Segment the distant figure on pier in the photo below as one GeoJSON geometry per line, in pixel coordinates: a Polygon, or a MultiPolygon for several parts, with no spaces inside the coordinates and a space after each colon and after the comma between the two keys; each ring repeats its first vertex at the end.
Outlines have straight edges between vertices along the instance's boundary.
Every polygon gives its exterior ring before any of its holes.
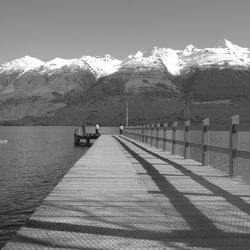
{"type": "Polygon", "coordinates": [[[123,125],[121,123],[119,127],[120,133],[121,136],[123,133],[123,125]]]}
{"type": "Polygon", "coordinates": [[[86,134],[86,124],[84,122],[81,127],[82,127],[82,135],[86,134]]]}
{"type": "Polygon", "coordinates": [[[99,134],[99,129],[100,127],[98,123],[97,123],[95,127],[95,133],[98,134],[99,134]]]}

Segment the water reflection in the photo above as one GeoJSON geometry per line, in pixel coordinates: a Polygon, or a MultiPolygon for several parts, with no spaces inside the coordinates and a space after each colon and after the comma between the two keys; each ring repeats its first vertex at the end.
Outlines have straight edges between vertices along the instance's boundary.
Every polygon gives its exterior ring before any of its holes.
{"type": "Polygon", "coordinates": [[[8,144],[0,144],[0,248],[17,230],[27,219],[35,209],[75,162],[83,155],[86,149],[79,147],[74,147],[73,140],[73,127],[51,127],[0,127],[0,138],[8,140],[8,144]]]}

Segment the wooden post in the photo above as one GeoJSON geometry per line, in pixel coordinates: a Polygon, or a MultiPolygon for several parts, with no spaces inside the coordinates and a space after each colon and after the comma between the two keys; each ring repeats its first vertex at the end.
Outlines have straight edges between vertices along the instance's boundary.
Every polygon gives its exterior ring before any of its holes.
{"type": "Polygon", "coordinates": [[[140,136],[139,133],[139,126],[137,124],[136,129],[136,140],[138,141],[140,136]]]}
{"type": "Polygon", "coordinates": [[[145,125],[142,125],[142,129],[141,127],[142,131],[142,141],[144,144],[144,135],[145,129],[145,125]]]}
{"type": "Polygon", "coordinates": [[[239,119],[239,115],[234,115],[236,116],[231,117],[230,125],[229,138],[229,146],[230,150],[229,161],[229,174],[232,178],[234,174],[234,167],[235,151],[238,147],[238,131],[239,119]]]}
{"type": "Polygon", "coordinates": [[[210,121],[209,118],[207,118],[203,120],[202,129],[202,165],[205,165],[205,158],[207,150],[207,146],[209,142],[209,135],[208,126],[210,125],[210,121]]]}
{"type": "Polygon", "coordinates": [[[138,141],[140,141],[140,136],[141,138],[140,131],[140,125],[137,126],[137,127],[138,141]]]}
{"type": "Polygon", "coordinates": [[[172,154],[175,154],[175,150],[176,138],[176,128],[178,124],[179,123],[175,122],[172,124],[172,154]]]}
{"type": "Polygon", "coordinates": [[[156,148],[158,148],[159,140],[159,129],[161,124],[159,123],[157,123],[156,127],[157,125],[156,130],[156,148]]]}
{"type": "Polygon", "coordinates": [[[144,126],[140,125],[140,140],[142,143],[143,139],[143,127],[144,126]]]}
{"type": "Polygon", "coordinates": [[[152,124],[151,127],[150,141],[150,143],[151,147],[153,144],[153,136],[154,124],[152,124]]]}
{"type": "Polygon", "coordinates": [[[165,122],[163,125],[163,151],[166,151],[166,146],[167,140],[166,142],[167,138],[167,132],[168,122],[165,122]]]}
{"type": "Polygon", "coordinates": [[[150,125],[147,125],[147,130],[146,143],[148,143],[149,135],[149,133],[150,125]]]}
{"type": "Polygon", "coordinates": [[[189,138],[189,134],[190,124],[190,120],[186,121],[185,120],[184,127],[184,159],[187,159],[187,149],[189,145],[188,146],[189,138]]]}

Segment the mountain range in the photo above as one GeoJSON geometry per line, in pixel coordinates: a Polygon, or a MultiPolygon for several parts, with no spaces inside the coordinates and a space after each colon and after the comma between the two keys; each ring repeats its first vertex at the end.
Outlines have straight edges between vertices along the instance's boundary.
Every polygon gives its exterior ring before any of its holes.
{"type": "Polygon", "coordinates": [[[110,55],[99,57],[84,56],[74,59],[68,59],[56,58],[48,62],[44,62],[38,59],[28,56],[0,65],[0,124],[5,125],[78,125],[84,121],[90,125],[98,122],[102,125],[114,126],[125,122],[125,101],[129,106],[129,124],[146,124],[154,122],[159,122],[190,119],[196,121],[209,117],[215,122],[226,122],[231,115],[240,114],[242,122],[249,122],[250,96],[250,50],[236,45],[226,39],[214,48],[199,49],[190,44],[183,50],[176,50],[168,48],[155,48],[150,52],[143,52],[139,51],[123,60],[116,59],[110,55]]]}

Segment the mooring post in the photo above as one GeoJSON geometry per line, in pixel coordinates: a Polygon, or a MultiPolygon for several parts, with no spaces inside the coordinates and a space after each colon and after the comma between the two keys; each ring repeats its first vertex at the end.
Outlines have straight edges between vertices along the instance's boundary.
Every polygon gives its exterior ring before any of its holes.
{"type": "Polygon", "coordinates": [[[205,165],[206,156],[207,150],[207,146],[209,143],[209,135],[208,126],[210,125],[210,121],[209,118],[207,118],[203,120],[202,127],[202,165],[205,165]]]}
{"type": "Polygon", "coordinates": [[[163,151],[166,151],[167,137],[167,132],[168,122],[165,122],[163,125],[163,151]]]}
{"type": "Polygon", "coordinates": [[[175,149],[176,147],[175,148],[176,140],[176,129],[178,125],[177,121],[176,123],[175,121],[172,125],[172,154],[175,154],[175,149]]]}
{"type": "Polygon", "coordinates": [[[235,155],[235,150],[238,149],[238,128],[240,120],[239,115],[234,115],[236,116],[231,117],[230,124],[229,141],[230,154],[229,157],[229,174],[232,178],[234,174],[234,167],[235,155]]]}
{"type": "Polygon", "coordinates": [[[189,136],[190,124],[191,126],[190,120],[186,120],[188,121],[185,121],[184,126],[184,159],[187,159],[187,151],[189,146],[188,144],[189,140],[189,136]]]}

